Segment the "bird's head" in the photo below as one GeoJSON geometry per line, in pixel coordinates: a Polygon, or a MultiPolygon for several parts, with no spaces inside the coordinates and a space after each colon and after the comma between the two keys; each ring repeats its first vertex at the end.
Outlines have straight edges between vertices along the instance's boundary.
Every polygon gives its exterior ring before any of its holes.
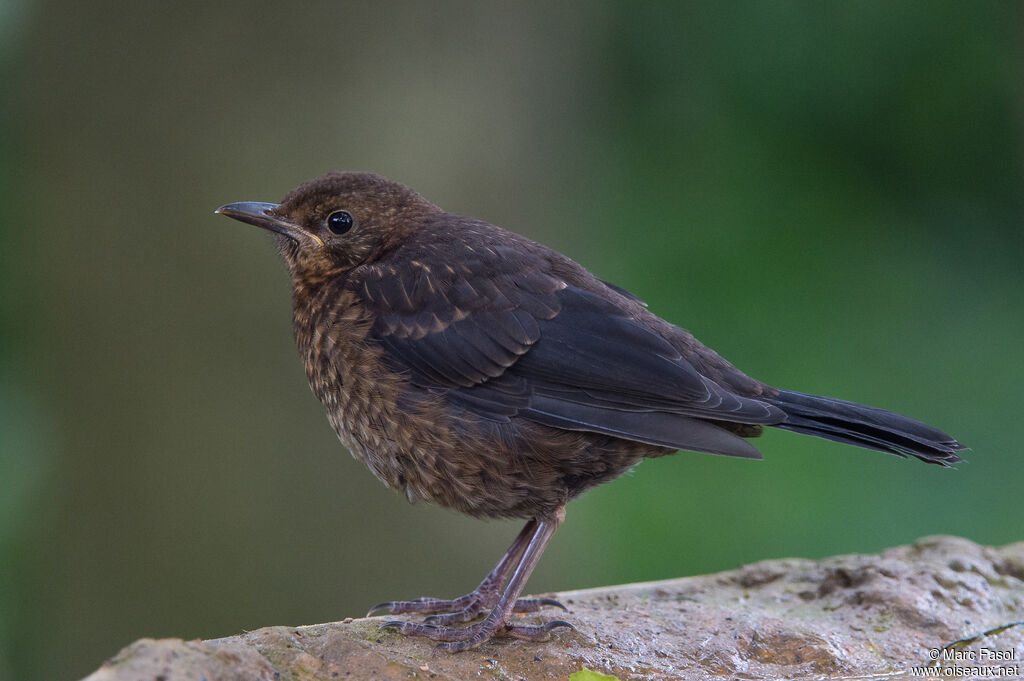
{"type": "Polygon", "coordinates": [[[390,249],[399,244],[428,217],[441,210],[409,188],[373,174],[352,172],[335,172],[307,182],[290,192],[280,203],[242,202],[221,206],[215,212],[277,233],[277,246],[295,279],[313,283],[344,272],[356,266],[374,261],[390,249]]]}

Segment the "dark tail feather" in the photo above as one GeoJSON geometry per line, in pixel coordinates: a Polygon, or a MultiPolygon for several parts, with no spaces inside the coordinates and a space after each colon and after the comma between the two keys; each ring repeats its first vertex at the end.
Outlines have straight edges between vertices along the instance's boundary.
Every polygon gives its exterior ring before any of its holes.
{"type": "Polygon", "coordinates": [[[966,448],[946,433],[920,422],[890,411],[832,398],[781,390],[777,397],[762,400],[773,404],[787,413],[787,420],[774,425],[779,428],[812,435],[840,442],[891,453],[903,457],[912,456],[926,462],[947,466],[962,460],[955,452],[966,448]]]}

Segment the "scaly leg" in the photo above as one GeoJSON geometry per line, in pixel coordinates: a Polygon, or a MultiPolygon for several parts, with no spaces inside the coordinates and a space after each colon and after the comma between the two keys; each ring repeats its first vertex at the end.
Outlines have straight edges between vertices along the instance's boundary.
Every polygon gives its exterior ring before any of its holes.
{"type": "MultiPolygon", "coordinates": [[[[525,550],[536,525],[536,521],[531,519],[523,529],[495,567],[474,591],[455,599],[447,600],[429,597],[406,601],[393,601],[380,603],[369,610],[367,617],[379,610],[384,610],[390,614],[420,613],[431,615],[424,621],[436,624],[450,624],[471,621],[485,608],[493,608],[499,598],[500,590],[512,568],[516,565],[525,550]]],[[[545,606],[555,606],[566,610],[564,605],[553,599],[517,599],[513,612],[534,612],[545,606]]]]}
{"type": "MultiPolygon", "coordinates": [[[[534,640],[546,640],[553,628],[573,626],[567,622],[559,620],[536,626],[511,624],[510,619],[520,603],[538,600],[522,601],[518,598],[551,537],[564,519],[564,508],[552,518],[530,520],[495,569],[481,585],[496,589],[505,576],[497,577],[499,572],[507,573],[512,564],[516,565],[510,580],[492,609],[482,621],[464,628],[449,627],[435,621],[431,623],[388,622],[382,626],[396,628],[405,635],[420,636],[443,642],[438,647],[449,652],[458,652],[477,647],[494,636],[509,636],[534,640]]],[[[432,608],[438,604],[435,598],[406,602],[432,608]]],[[[551,599],[539,599],[534,610],[545,601],[551,599]]],[[[445,606],[459,602],[460,600],[443,602],[445,606]]],[[[417,612],[439,612],[433,609],[417,612]]],[[[471,601],[475,594],[467,594],[471,601]]],[[[474,598],[480,599],[478,592],[474,598]]]]}

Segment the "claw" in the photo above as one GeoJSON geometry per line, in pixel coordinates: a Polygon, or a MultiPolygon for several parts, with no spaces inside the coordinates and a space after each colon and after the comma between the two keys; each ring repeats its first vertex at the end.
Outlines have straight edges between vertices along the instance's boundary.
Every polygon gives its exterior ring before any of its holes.
{"type": "Polygon", "coordinates": [[[561,609],[566,612],[569,612],[569,608],[559,601],[555,599],[549,598],[543,598],[539,600],[539,606],[548,606],[557,607],[561,609]]]}
{"type": "Polygon", "coordinates": [[[374,616],[374,613],[379,610],[386,610],[390,611],[394,604],[394,601],[389,601],[380,603],[370,608],[366,615],[366,617],[374,616]]]}
{"type": "Polygon", "coordinates": [[[538,626],[509,624],[498,634],[503,636],[535,641],[547,641],[550,637],[550,632],[557,628],[563,628],[576,629],[573,625],[563,620],[555,620],[538,626]]]}
{"type": "Polygon", "coordinates": [[[392,620],[383,624],[378,627],[378,631],[383,630],[387,628],[395,628],[400,629],[404,626],[405,622],[398,620],[392,620]]]}
{"type": "Polygon", "coordinates": [[[575,626],[571,623],[567,621],[561,620],[554,620],[543,625],[545,629],[551,630],[557,628],[567,628],[571,630],[576,630],[575,626]]]}

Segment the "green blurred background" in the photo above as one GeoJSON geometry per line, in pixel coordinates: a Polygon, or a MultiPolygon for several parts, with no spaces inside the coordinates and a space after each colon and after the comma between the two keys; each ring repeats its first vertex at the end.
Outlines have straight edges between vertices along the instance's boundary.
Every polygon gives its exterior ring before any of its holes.
{"type": "Polygon", "coordinates": [[[943,427],[974,448],[955,471],[777,431],[762,437],[763,463],[687,453],[652,462],[575,502],[528,588],[536,592],[714,572],[765,558],[875,551],[934,533],[952,533],[993,545],[1022,540],[1021,384],[1024,379],[1024,4],[947,2],[469,3],[100,2],[0,0],[0,679],[75,679],[137,637],[217,637],[267,625],[316,623],[357,615],[386,598],[461,594],[476,584],[519,529],[515,523],[479,522],[426,506],[411,507],[341,450],[309,390],[291,338],[288,282],[267,235],[212,214],[214,207],[235,200],[275,201],[299,182],[333,169],[372,170],[409,184],[448,210],[480,217],[541,240],[646,299],[655,312],[687,328],[743,369],[770,383],[892,408],[943,427]]]}

